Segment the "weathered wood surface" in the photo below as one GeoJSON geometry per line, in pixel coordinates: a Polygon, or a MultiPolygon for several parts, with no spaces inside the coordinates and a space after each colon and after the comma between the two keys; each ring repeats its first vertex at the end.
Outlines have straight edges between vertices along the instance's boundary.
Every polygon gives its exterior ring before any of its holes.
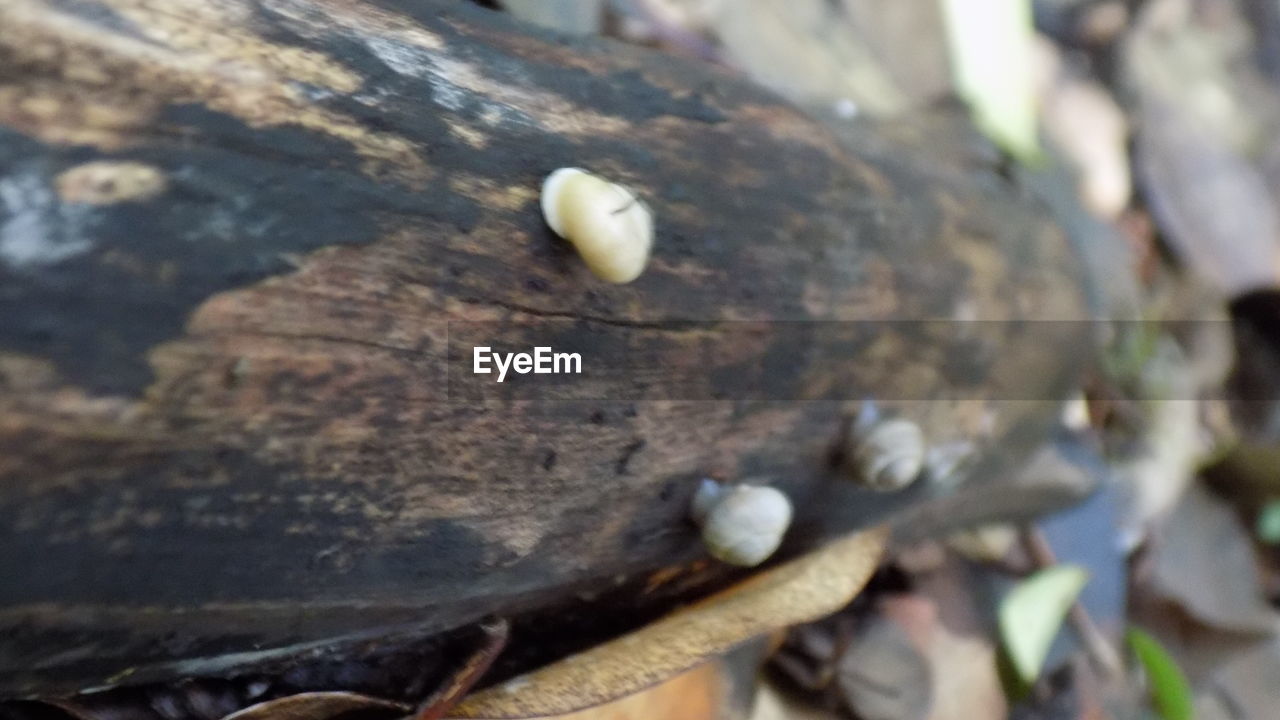
{"type": "MultiPolygon", "coordinates": [[[[509,616],[579,603],[577,591],[691,565],[705,558],[685,510],[698,477],[767,477],[794,496],[801,516],[787,553],[927,502],[945,488],[927,483],[899,495],[868,495],[836,480],[829,453],[858,397],[870,397],[922,423],[934,443],[973,442],[980,467],[969,482],[995,482],[1043,438],[1088,349],[1085,323],[982,322],[980,351],[908,326],[860,325],[838,342],[818,333],[807,347],[783,340],[723,348],[707,363],[730,374],[767,366],[779,394],[821,401],[451,402],[444,396],[445,321],[557,318],[638,333],[658,357],[683,351],[681,334],[663,330],[666,320],[836,321],[967,317],[998,322],[1085,319],[1080,273],[1061,232],[990,169],[944,167],[926,147],[844,146],[818,123],[725,73],[606,42],[558,40],[467,4],[361,5],[338,0],[226,0],[188,4],[139,0],[8,0],[0,4],[0,578],[0,697],[216,672],[391,631],[425,634],[461,627],[490,612],[509,616]],[[535,198],[542,177],[561,165],[584,166],[636,188],[655,211],[658,238],[651,267],[631,286],[601,285],[542,223],[535,198]],[[930,402],[962,388],[972,400],[930,402]],[[777,369],[804,366],[800,380],[777,369]]],[[[674,590],[693,592],[725,575],[713,566],[674,590]]]]}

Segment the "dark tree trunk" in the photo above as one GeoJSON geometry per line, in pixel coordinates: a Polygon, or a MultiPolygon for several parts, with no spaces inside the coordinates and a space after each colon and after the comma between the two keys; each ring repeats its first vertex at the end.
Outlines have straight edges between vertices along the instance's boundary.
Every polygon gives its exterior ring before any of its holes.
{"type": "MultiPolygon", "coordinates": [[[[0,4],[0,578],[0,697],[222,672],[295,656],[301,647],[348,648],[359,638],[425,636],[461,628],[486,615],[569,618],[603,587],[657,587],[636,608],[722,583],[728,574],[705,559],[685,507],[699,477],[764,477],[792,495],[800,518],[784,553],[942,501],[943,483],[922,483],[896,495],[866,493],[839,479],[830,454],[862,397],[919,422],[935,445],[973,444],[970,484],[995,483],[1044,438],[1088,351],[1087,324],[1033,321],[1086,318],[1080,272],[1061,231],[989,168],[945,166],[924,146],[840,141],[821,124],[726,73],[603,41],[563,41],[466,4],[396,8],[320,0],[151,3],[134,0],[9,0],[0,4]],[[690,387],[623,390],[607,376],[584,397],[489,396],[465,371],[467,337],[483,337],[486,322],[512,322],[531,341],[554,325],[558,343],[590,349],[620,335],[649,367],[706,365],[690,387]],[[658,233],[652,263],[636,283],[601,284],[544,225],[536,201],[541,178],[560,166],[584,166],[635,189],[653,209],[658,233]],[[716,325],[712,343],[666,323],[747,321],[754,326],[716,325]],[[991,320],[966,325],[882,321],[960,318],[991,320]]],[[[1030,513],[1057,499],[1031,492],[1017,509],[1030,513]]]]}

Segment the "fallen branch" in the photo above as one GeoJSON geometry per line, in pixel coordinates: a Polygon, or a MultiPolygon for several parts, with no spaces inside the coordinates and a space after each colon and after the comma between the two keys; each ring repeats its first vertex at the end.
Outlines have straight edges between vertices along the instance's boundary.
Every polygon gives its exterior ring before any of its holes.
{"type": "MultiPolygon", "coordinates": [[[[335,1],[273,0],[186,4],[9,0],[0,7],[0,576],[0,695],[12,696],[239,671],[335,652],[358,655],[371,638],[420,638],[460,630],[490,614],[519,619],[550,612],[568,627],[603,597],[625,627],[728,580],[725,568],[707,565],[686,505],[699,477],[764,477],[793,497],[799,516],[784,555],[929,502],[947,488],[930,482],[888,495],[856,489],[830,460],[862,397],[918,422],[935,447],[969,443],[973,483],[995,483],[1045,436],[1087,350],[1086,325],[1035,321],[1085,318],[1080,272],[1061,232],[988,168],[936,164],[928,147],[839,140],[820,124],[734,76],[605,41],[564,42],[467,4],[408,3],[402,10],[335,1]],[[758,377],[763,396],[714,400],[714,386],[684,396],[459,402],[450,395],[449,327],[492,322],[562,322],[560,341],[589,347],[602,329],[623,332],[658,359],[700,354],[705,377],[758,377]],[[536,206],[541,178],[559,166],[584,166],[633,188],[653,208],[658,233],[652,263],[632,285],[602,285],[545,226],[536,206]],[[763,332],[694,347],[670,322],[760,322],[763,332]],[[798,341],[781,320],[839,324],[798,341]],[[953,332],[955,317],[989,319],[974,336],[953,332]],[[924,318],[942,320],[940,336],[912,321],[924,318]]],[[[1017,510],[1030,513],[1052,503],[1032,494],[1017,510]]]]}

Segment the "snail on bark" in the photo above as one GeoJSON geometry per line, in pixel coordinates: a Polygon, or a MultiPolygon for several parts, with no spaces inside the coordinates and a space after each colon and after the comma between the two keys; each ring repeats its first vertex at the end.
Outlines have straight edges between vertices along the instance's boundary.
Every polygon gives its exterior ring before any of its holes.
{"type": "Polygon", "coordinates": [[[916,423],[903,418],[881,418],[873,405],[866,405],[848,438],[845,450],[846,464],[855,481],[866,488],[881,491],[894,491],[908,486],[922,473],[926,459],[926,448],[923,433],[916,423]]]}
{"type": "Polygon", "coordinates": [[[702,528],[702,537],[710,553],[715,557],[727,563],[747,567],[757,565],[770,557],[780,544],[792,518],[792,504],[784,493],[772,487],[744,484],[726,486],[710,479],[704,479],[693,497],[691,512],[693,518],[702,528]]]}
{"type": "Polygon", "coordinates": [[[636,279],[643,271],[648,261],[654,235],[652,218],[649,208],[630,190],[582,169],[569,167],[555,170],[544,181],[541,194],[541,207],[545,221],[554,232],[572,243],[590,270],[600,278],[613,283],[627,283],[636,279]]]}

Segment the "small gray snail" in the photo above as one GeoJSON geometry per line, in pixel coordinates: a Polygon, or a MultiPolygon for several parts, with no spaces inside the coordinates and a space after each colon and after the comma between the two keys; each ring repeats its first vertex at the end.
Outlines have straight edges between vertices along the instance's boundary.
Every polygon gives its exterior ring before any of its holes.
{"type": "Polygon", "coordinates": [[[735,485],[723,485],[711,479],[704,479],[693,497],[691,511],[692,518],[702,527],[703,541],[712,555],[723,562],[746,567],[758,565],[772,555],[779,546],[792,518],[792,504],[784,493],[772,487],[745,484],[735,485]]]}
{"type": "Polygon", "coordinates": [[[851,433],[846,451],[849,468],[857,482],[867,488],[880,491],[895,491],[910,485],[921,473],[925,465],[926,451],[923,433],[917,424],[909,420],[898,418],[882,419],[872,405],[866,405],[851,433]]]}
{"type": "Polygon", "coordinates": [[[545,179],[541,193],[541,207],[545,221],[556,234],[572,243],[591,271],[603,280],[618,284],[632,282],[641,274],[647,264],[654,237],[652,217],[649,208],[629,190],[582,169],[569,167],[556,170],[545,179]]]}

